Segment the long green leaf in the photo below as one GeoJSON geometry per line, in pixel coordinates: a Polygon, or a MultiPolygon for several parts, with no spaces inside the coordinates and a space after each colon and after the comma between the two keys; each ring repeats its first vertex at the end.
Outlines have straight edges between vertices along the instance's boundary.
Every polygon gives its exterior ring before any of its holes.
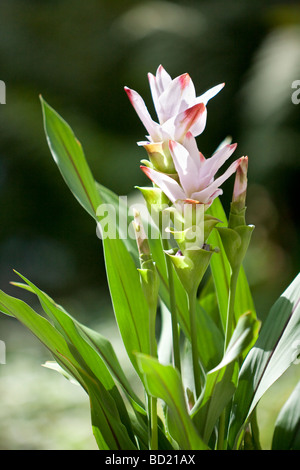
{"type": "MultiPolygon", "coordinates": [[[[136,367],[134,351],[149,353],[148,327],[148,309],[143,294],[138,274],[133,260],[121,239],[113,239],[103,236],[104,255],[108,281],[116,318],[126,350],[134,366],[136,367]]],[[[44,118],[44,126],[50,150],[57,165],[70,189],[81,204],[96,221],[101,223],[97,215],[97,209],[105,202],[100,196],[96,183],[88,166],[81,146],[70,127],[45,101],[41,98],[44,118]]],[[[114,224],[115,220],[109,222],[114,224]]]]}
{"type": "Polygon", "coordinates": [[[15,317],[29,329],[50,351],[57,362],[70,374],[79,382],[89,395],[91,400],[92,420],[93,428],[98,431],[95,435],[100,449],[134,449],[136,448],[129,436],[126,428],[119,419],[119,415],[114,401],[112,397],[101,383],[94,380],[94,377],[90,376],[74,355],[74,350],[71,343],[67,342],[64,338],[47,319],[43,318],[24,302],[18,299],[11,297],[0,290],[0,310],[6,314],[15,317]]]}
{"type": "Polygon", "coordinates": [[[300,273],[272,307],[263,326],[257,341],[247,356],[242,366],[239,377],[239,384],[236,393],[235,393],[229,432],[229,446],[232,448],[237,445],[237,440],[244,426],[258,402],[263,395],[276,380],[292,365],[294,358],[292,353],[293,347],[299,339],[300,335],[300,273]]]}
{"type": "Polygon", "coordinates": [[[300,450],[300,383],[299,381],[294,390],[282,408],[276,420],[272,443],[272,450],[300,450]]]}
{"type": "Polygon", "coordinates": [[[107,366],[103,359],[88,341],[82,335],[77,323],[73,319],[62,307],[57,305],[50,297],[43,292],[24,276],[19,273],[17,273],[26,283],[32,291],[36,294],[39,299],[44,311],[52,321],[54,321],[63,336],[73,347],[73,354],[77,359],[81,366],[86,372],[90,376],[104,387],[111,396],[115,403],[122,422],[126,427],[132,438],[134,438],[131,428],[131,424],[124,402],[107,366]]]}
{"type": "Polygon", "coordinates": [[[237,384],[237,369],[235,362],[248,348],[257,336],[258,327],[259,323],[252,312],[248,312],[240,317],[236,328],[233,333],[231,340],[220,364],[206,375],[205,391],[200,398],[199,403],[196,403],[191,413],[204,442],[208,443],[214,427],[220,415],[234,394],[237,384]]]}
{"type": "Polygon", "coordinates": [[[43,113],[44,127],[49,147],[53,157],[62,175],[71,191],[80,203],[87,211],[94,219],[99,204],[102,204],[96,188],[95,182],[89,167],[87,164],[81,144],[76,138],[71,128],[45,100],[41,97],[41,101],[43,113]]]}
{"type": "Polygon", "coordinates": [[[178,444],[180,449],[185,450],[203,450],[208,449],[200,437],[187,411],[183,389],[179,372],[173,367],[169,365],[161,365],[155,358],[142,354],[137,354],[139,366],[145,378],[145,385],[149,394],[155,397],[162,399],[166,404],[168,408],[168,425],[169,431],[172,437],[178,444]]]}

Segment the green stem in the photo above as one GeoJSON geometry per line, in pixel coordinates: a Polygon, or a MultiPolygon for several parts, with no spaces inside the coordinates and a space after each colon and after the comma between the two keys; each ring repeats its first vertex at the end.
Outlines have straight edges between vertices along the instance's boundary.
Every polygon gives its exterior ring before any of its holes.
{"type": "Polygon", "coordinates": [[[229,289],[228,306],[227,311],[226,328],[225,335],[224,352],[225,352],[227,348],[232,335],[234,323],[234,310],[235,298],[237,283],[239,272],[240,267],[236,268],[234,268],[231,273],[231,276],[229,289]]]}
{"type": "MultiPolygon", "coordinates": [[[[232,269],[231,274],[229,290],[228,302],[226,324],[225,336],[224,347],[224,355],[227,348],[231,338],[233,330],[234,322],[234,310],[235,298],[237,283],[240,267],[240,266],[232,269]]],[[[217,449],[220,450],[224,449],[225,424],[225,408],[220,416],[219,423],[217,449]]]]}
{"type": "Polygon", "coordinates": [[[197,341],[197,331],[196,316],[196,312],[197,292],[188,293],[189,308],[190,322],[191,337],[192,355],[194,378],[196,397],[197,399],[200,395],[201,391],[201,378],[199,362],[198,356],[197,341]]]}
{"type": "Polygon", "coordinates": [[[151,424],[150,433],[149,446],[149,450],[158,450],[158,441],[157,420],[157,398],[151,396],[150,398],[149,396],[150,402],[150,420],[151,424]]]}
{"type": "MultiPolygon", "coordinates": [[[[149,450],[158,450],[158,441],[157,418],[157,398],[152,396],[148,395],[148,410],[149,432],[149,450]]],[[[149,312],[149,328],[150,350],[150,355],[157,358],[157,346],[155,334],[156,309],[151,309],[150,307],[149,312]]]]}
{"type": "MultiPolygon", "coordinates": [[[[180,354],[179,339],[178,326],[177,313],[175,293],[174,284],[173,267],[172,262],[169,257],[165,255],[167,270],[169,287],[170,305],[171,316],[172,328],[173,352],[174,364],[180,373],[181,371],[180,354]]],[[[164,250],[169,250],[168,240],[162,237],[162,242],[164,250]]]]}
{"type": "Polygon", "coordinates": [[[220,414],[219,422],[218,437],[217,446],[217,450],[223,450],[224,446],[225,425],[225,410],[223,410],[221,416],[220,414]]]}

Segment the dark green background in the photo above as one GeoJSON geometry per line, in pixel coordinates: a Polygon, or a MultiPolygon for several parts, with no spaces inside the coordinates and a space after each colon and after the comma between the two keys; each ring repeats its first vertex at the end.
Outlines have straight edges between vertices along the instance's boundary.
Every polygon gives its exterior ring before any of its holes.
{"type": "MultiPolygon", "coordinates": [[[[161,63],[173,77],[185,72],[191,75],[198,95],[210,87],[224,81],[226,85],[220,94],[209,103],[207,129],[198,139],[199,148],[208,157],[223,138],[230,134],[238,146],[235,156],[249,155],[248,222],[257,225],[245,265],[261,318],[265,315],[271,304],[297,273],[299,264],[299,228],[298,207],[300,123],[300,107],[292,103],[292,82],[300,78],[300,10],[292,2],[228,1],[94,1],[65,0],[33,1],[2,0],[0,8],[0,78],[6,82],[8,104],[0,106],[0,285],[6,292],[20,294],[7,283],[16,278],[11,269],[18,270],[56,298],[79,298],[89,315],[88,301],[100,302],[95,315],[101,315],[101,303],[107,294],[101,243],[96,236],[93,222],[77,203],[65,185],[52,159],[44,136],[39,98],[39,93],[67,120],[82,143],[88,160],[96,179],[122,196],[134,191],[134,185],[149,184],[139,168],[139,161],[146,156],[135,142],[144,139],[145,132],[123,90],[124,85],[134,88],[143,96],[152,113],[153,109],[146,72],[154,72],[161,63]]],[[[225,193],[222,200],[228,212],[233,183],[232,179],[224,185],[225,193]]]]}

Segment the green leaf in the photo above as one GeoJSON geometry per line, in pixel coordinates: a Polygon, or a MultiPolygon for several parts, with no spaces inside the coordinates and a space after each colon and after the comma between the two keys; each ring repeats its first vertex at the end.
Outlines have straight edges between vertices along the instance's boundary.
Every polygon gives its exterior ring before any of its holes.
{"type": "MultiPolygon", "coordinates": [[[[230,266],[219,234],[217,230],[213,230],[209,237],[209,242],[215,247],[220,247],[220,253],[212,257],[210,265],[212,274],[214,280],[217,298],[224,331],[225,331],[227,314],[229,288],[230,280],[230,266]]],[[[241,267],[238,279],[235,300],[235,319],[237,324],[239,316],[248,311],[251,311],[255,313],[255,309],[251,293],[243,267],[241,267]]],[[[227,226],[227,218],[219,198],[216,198],[208,211],[211,215],[222,221],[225,226],[227,226]]]]}
{"type": "Polygon", "coordinates": [[[77,361],[77,355],[72,344],[66,341],[63,336],[59,333],[49,321],[38,314],[30,307],[22,301],[14,298],[0,291],[0,309],[3,313],[13,316],[30,329],[35,336],[48,348],[57,362],[62,367],[79,382],[89,395],[91,400],[92,420],[93,427],[97,430],[97,436],[95,435],[100,449],[134,449],[136,448],[129,436],[126,428],[121,422],[117,408],[113,398],[103,385],[87,372],[82,366],[80,356],[77,361]]]}
{"type": "MultiPolygon", "coordinates": [[[[79,325],[64,308],[58,305],[47,295],[43,292],[24,276],[19,273],[17,273],[26,283],[30,290],[36,294],[46,315],[53,321],[57,328],[64,337],[74,348],[73,353],[86,373],[101,383],[113,398],[115,402],[122,421],[131,432],[131,425],[125,405],[118,389],[106,364],[90,342],[87,339],[79,325]]],[[[116,357],[110,352],[109,358],[118,371],[119,377],[122,372],[116,357]]],[[[108,347],[106,344],[106,350],[108,353],[108,347]]],[[[133,438],[133,434],[130,436],[133,438]]]]}
{"type": "Polygon", "coordinates": [[[238,387],[234,397],[229,434],[229,445],[232,449],[238,446],[238,439],[244,426],[258,402],[263,395],[269,388],[292,364],[295,358],[292,353],[294,347],[300,336],[300,299],[299,295],[300,289],[300,273],[272,307],[262,328],[257,341],[247,356],[240,371],[238,387]]]}
{"type": "Polygon", "coordinates": [[[272,441],[272,450],[300,450],[300,383],[299,381],[294,390],[280,411],[275,424],[275,428],[272,441]]]}
{"type": "Polygon", "coordinates": [[[203,442],[198,433],[188,413],[179,372],[173,367],[169,365],[161,365],[155,358],[142,354],[137,355],[140,370],[144,375],[145,385],[148,393],[153,396],[161,399],[166,403],[168,410],[167,418],[168,424],[168,429],[172,437],[178,444],[180,449],[185,450],[204,450],[209,448],[203,442]]]}
{"type": "MultiPolygon", "coordinates": [[[[149,353],[148,325],[148,309],[143,294],[138,274],[133,260],[122,239],[112,239],[104,236],[103,245],[106,269],[109,286],[115,314],[122,338],[127,352],[136,369],[134,351],[149,353]]],[[[50,150],[57,165],[68,186],[77,199],[93,218],[101,224],[101,217],[97,217],[97,210],[104,201],[100,196],[98,188],[86,161],[82,148],[70,127],[45,101],[41,98],[44,118],[44,126],[50,150]]],[[[110,222],[113,233],[116,222],[110,213],[110,222]]]]}
{"type": "Polygon", "coordinates": [[[149,353],[149,336],[148,332],[149,316],[148,307],[145,300],[140,282],[139,275],[134,263],[123,242],[119,239],[113,240],[108,239],[103,242],[104,247],[105,263],[112,301],[118,324],[126,350],[133,364],[137,370],[134,352],[140,352],[149,353]]]}
{"type": "Polygon", "coordinates": [[[240,317],[237,326],[234,331],[230,342],[222,360],[219,365],[208,373],[206,377],[205,391],[195,405],[191,413],[204,442],[208,443],[214,427],[219,417],[233,395],[235,391],[237,383],[237,368],[235,362],[248,348],[256,338],[259,324],[255,316],[251,311],[240,317]]]}
{"type": "Polygon", "coordinates": [[[83,382],[78,371],[81,368],[79,364],[73,357],[68,344],[60,333],[51,325],[49,321],[39,315],[30,307],[22,301],[8,295],[2,291],[0,291],[0,310],[5,314],[16,318],[34,334],[46,347],[63,367],[84,387],[83,382]]]}
{"type": "Polygon", "coordinates": [[[94,219],[98,206],[101,202],[94,179],[87,163],[85,157],[81,144],[76,138],[71,128],[47,102],[40,96],[43,113],[44,127],[49,147],[55,162],[59,169],[69,188],[80,203],[94,219]]]}

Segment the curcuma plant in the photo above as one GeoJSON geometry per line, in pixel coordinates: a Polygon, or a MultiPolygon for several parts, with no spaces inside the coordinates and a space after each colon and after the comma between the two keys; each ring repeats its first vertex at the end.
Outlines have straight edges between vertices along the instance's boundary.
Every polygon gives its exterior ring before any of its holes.
{"type": "MultiPolygon", "coordinates": [[[[21,300],[0,292],[0,310],[22,322],[50,351],[55,361],[55,368],[81,385],[89,397],[93,433],[100,450],[222,450],[261,449],[256,407],[263,394],[295,361],[294,346],[300,339],[299,274],[273,306],[263,324],[258,319],[243,265],[254,227],[246,223],[246,202],[248,157],[239,157],[219,174],[221,168],[236,150],[237,145],[225,140],[208,159],[199,151],[196,139],[205,129],[208,102],[222,90],[224,84],[217,85],[197,98],[194,85],[188,73],[173,79],[161,65],[155,75],[149,74],[149,81],[158,121],[152,119],[141,96],[135,91],[125,87],[129,99],[147,131],[147,140],[137,143],[147,152],[140,168],[153,183],[135,190],[144,200],[143,206],[131,212],[118,195],[95,181],[80,144],[69,125],[41,98],[45,132],[51,153],[67,185],[78,201],[95,221],[104,252],[105,266],[115,317],[127,354],[137,374],[138,385],[131,383],[122,367],[109,339],[79,322],[22,274],[16,286],[31,292],[39,299],[44,315],[39,314],[21,300]],[[235,179],[228,218],[221,203],[222,183],[233,175],[235,179]]],[[[300,449],[300,390],[298,385],[283,407],[274,426],[272,449],[300,449]]]]}

